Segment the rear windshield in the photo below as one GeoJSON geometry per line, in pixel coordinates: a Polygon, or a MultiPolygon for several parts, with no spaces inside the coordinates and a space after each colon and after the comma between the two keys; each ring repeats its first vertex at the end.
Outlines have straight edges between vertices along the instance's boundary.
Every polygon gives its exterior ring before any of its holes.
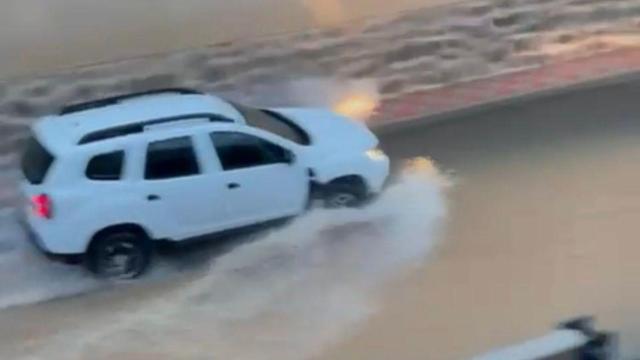
{"type": "Polygon", "coordinates": [[[310,145],[311,142],[308,134],[301,128],[281,114],[274,111],[259,109],[244,105],[235,103],[232,103],[235,107],[244,117],[248,125],[273,133],[301,145],[310,145]]]}
{"type": "Polygon", "coordinates": [[[22,167],[22,171],[27,180],[32,184],[42,184],[54,160],[53,155],[33,136],[28,139],[25,152],[24,152],[21,165],[22,167]]]}

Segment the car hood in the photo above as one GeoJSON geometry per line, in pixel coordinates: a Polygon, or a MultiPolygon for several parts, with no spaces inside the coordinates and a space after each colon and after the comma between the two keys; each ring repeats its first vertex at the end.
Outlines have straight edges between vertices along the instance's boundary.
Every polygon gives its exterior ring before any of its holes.
{"type": "Polygon", "coordinates": [[[306,131],[310,135],[312,147],[327,148],[340,148],[344,150],[364,151],[374,148],[378,145],[378,140],[374,134],[369,130],[365,124],[324,109],[296,108],[279,108],[273,110],[281,114],[306,131]]]}

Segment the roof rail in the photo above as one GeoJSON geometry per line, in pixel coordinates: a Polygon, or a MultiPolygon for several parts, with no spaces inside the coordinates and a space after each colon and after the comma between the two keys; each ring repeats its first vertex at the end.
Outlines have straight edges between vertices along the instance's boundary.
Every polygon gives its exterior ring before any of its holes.
{"type": "Polygon", "coordinates": [[[163,118],[155,119],[129,124],[98,130],[85,135],[78,141],[78,145],[82,145],[114,138],[119,137],[136,134],[144,132],[144,128],[147,126],[164,124],[184,120],[189,120],[201,118],[205,118],[212,122],[233,123],[233,120],[217,114],[205,113],[197,113],[163,118]]]}
{"type": "Polygon", "coordinates": [[[113,105],[122,101],[145,96],[165,94],[169,94],[171,93],[183,95],[202,95],[203,93],[196,90],[184,88],[165,88],[161,89],[156,89],[114,96],[90,101],[73,104],[63,107],[58,114],[60,115],[64,115],[88,110],[113,105]]]}

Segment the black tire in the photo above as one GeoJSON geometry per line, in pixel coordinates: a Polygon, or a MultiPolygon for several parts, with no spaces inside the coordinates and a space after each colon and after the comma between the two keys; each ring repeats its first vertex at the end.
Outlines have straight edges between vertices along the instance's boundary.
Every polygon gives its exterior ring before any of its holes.
{"type": "Polygon", "coordinates": [[[120,232],[107,233],[102,235],[98,235],[91,245],[87,253],[87,266],[90,271],[100,278],[115,280],[125,280],[137,278],[143,274],[147,269],[151,260],[152,250],[151,241],[141,233],[129,231],[118,231],[120,232]]]}
{"type": "Polygon", "coordinates": [[[358,207],[364,203],[366,199],[366,189],[362,184],[354,183],[339,183],[331,183],[326,186],[324,190],[324,195],[323,195],[325,207],[330,209],[358,207]]]}
{"type": "Polygon", "coordinates": [[[80,265],[83,263],[83,259],[82,255],[67,255],[69,256],[64,256],[61,258],[61,262],[67,265],[80,265]]]}

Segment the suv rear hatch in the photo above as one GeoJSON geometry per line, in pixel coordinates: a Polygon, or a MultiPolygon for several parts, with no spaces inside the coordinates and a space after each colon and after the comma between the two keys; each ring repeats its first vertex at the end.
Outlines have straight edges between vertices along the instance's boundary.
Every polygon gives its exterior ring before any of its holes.
{"type": "Polygon", "coordinates": [[[23,154],[21,162],[21,170],[26,180],[32,185],[40,185],[44,182],[49,171],[55,159],[51,152],[42,145],[35,136],[32,135],[27,142],[26,148],[23,154]]]}
{"type": "Polygon", "coordinates": [[[38,139],[33,133],[26,143],[26,147],[22,155],[21,164],[21,168],[24,178],[20,185],[25,208],[24,211],[28,216],[30,214],[43,219],[50,219],[52,216],[52,205],[51,200],[44,188],[45,181],[55,161],[55,156],[38,139]]]}

